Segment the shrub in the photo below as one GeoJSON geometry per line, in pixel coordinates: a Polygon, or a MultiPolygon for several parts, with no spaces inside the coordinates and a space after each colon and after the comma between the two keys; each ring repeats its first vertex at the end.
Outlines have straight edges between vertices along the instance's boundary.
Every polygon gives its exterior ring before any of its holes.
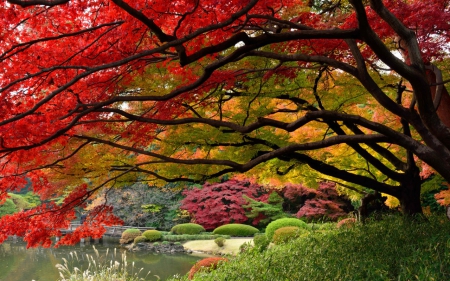
{"type": "Polygon", "coordinates": [[[171,243],[168,241],[163,241],[162,240],[161,245],[168,245],[171,243]]]}
{"type": "Polygon", "coordinates": [[[147,240],[148,239],[144,236],[137,236],[134,240],[134,242],[135,244],[143,242],[146,242],[147,240]]]}
{"type": "Polygon", "coordinates": [[[322,223],[324,224],[319,224],[319,230],[331,230],[336,229],[337,225],[336,223],[322,223]]]}
{"type": "Polygon", "coordinates": [[[197,272],[201,271],[205,272],[209,272],[217,268],[217,266],[220,262],[224,262],[228,261],[228,259],[219,257],[208,257],[210,258],[206,258],[199,261],[190,269],[189,274],[189,280],[191,280],[197,272]]]}
{"type": "Polygon", "coordinates": [[[156,246],[162,244],[159,242],[154,242],[153,245],[156,246]]]}
{"type": "Polygon", "coordinates": [[[341,217],[346,216],[349,212],[353,210],[353,207],[350,200],[345,196],[339,195],[335,187],[335,183],[329,182],[320,182],[317,189],[307,187],[300,185],[289,185],[284,188],[283,193],[285,200],[285,205],[290,206],[290,210],[286,210],[284,211],[297,212],[296,217],[299,218],[304,218],[310,221],[325,220],[337,221],[341,217]]]}
{"type": "Polygon", "coordinates": [[[187,197],[182,200],[182,204],[180,208],[186,210],[194,217],[196,222],[200,224],[207,229],[211,230],[219,226],[231,223],[246,223],[249,219],[246,215],[244,208],[246,202],[242,195],[261,201],[267,200],[268,195],[266,190],[262,186],[245,181],[239,180],[229,180],[221,183],[206,183],[200,188],[195,188],[186,190],[182,193],[187,197]]]}
{"type": "Polygon", "coordinates": [[[226,240],[226,239],[222,237],[219,237],[214,240],[214,241],[219,247],[223,247],[226,240]]]}
{"type": "Polygon", "coordinates": [[[339,228],[345,227],[346,228],[350,228],[355,225],[357,221],[356,220],[355,218],[347,218],[342,220],[337,223],[336,227],[339,228]]]}
{"type": "Polygon", "coordinates": [[[213,233],[216,234],[228,235],[232,236],[249,237],[254,236],[254,234],[259,232],[259,230],[253,226],[241,224],[228,224],[219,227],[214,230],[213,233]]]}
{"type": "Polygon", "coordinates": [[[172,227],[171,232],[175,234],[192,234],[190,235],[198,234],[205,231],[205,229],[201,225],[193,223],[186,223],[182,224],[179,224],[172,227]]]}
{"type": "Polygon", "coordinates": [[[284,244],[292,240],[297,238],[301,236],[302,230],[307,233],[308,231],[304,229],[300,229],[299,227],[289,226],[287,227],[283,227],[276,230],[272,239],[273,243],[277,245],[284,244]]]}
{"type": "Polygon", "coordinates": [[[157,230],[147,230],[142,234],[147,240],[153,242],[151,241],[156,241],[161,239],[162,237],[162,233],[157,230]]]}
{"type": "Polygon", "coordinates": [[[305,229],[307,228],[307,224],[303,221],[299,219],[293,218],[284,218],[277,220],[270,223],[267,227],[265,232],[267,237],[269,241],[272,241],[273,236],[276,230],[283,227],[290,226],[295,226],[300,228],[305,229]]]}
{"type": "MultiPolygon", "coordinates": [[[[450,224],[444,216],[437,218],[430,217],[428,222],[405,220],[405,217],[385,217],[383,221],[374,221],[348,229],[312,233],[306,237],[272,248],[269,252],[260,253],[256,251],[245,251],[228,262],[221,265],[218,269],[207,274],[198,273],[193,280],[206,281],[253,280],[263,281],[284,280],[305,280],[312,281],[335,280],[371,281],[392,280],[450,280],[450,243],[449,238],[450,224]],[[444,224],[439,220],[445,220],[444,224]]],[[[172,281],[186,279],[168,279],[172,281]]]]}
{"type": "Polygon", "coordinates": [[[135,238],[142,235],[141,231],[139,229],[135,229],[131,228],[124,231],[122,234],[120,241],[121,244],[126,244],[134,241],[135,238]]]}
{"type": "Polygon", "coordinates": [[[265,234],[258,234],[260,235],[255,235],[253,239],[254,247],[261,252],[265,250],[266,250],[270,243],[270,242],[265,234]]]}

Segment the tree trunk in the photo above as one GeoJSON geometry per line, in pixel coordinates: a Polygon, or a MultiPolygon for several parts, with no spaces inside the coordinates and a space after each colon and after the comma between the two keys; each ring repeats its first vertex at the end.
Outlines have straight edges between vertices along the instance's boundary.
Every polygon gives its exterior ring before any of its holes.
{"type": "Polygon", "coordinates": [[[423,214],[422,210],[421,201],[421,180],[419,175],[417,171],[413,177],[408,177],[402,185],[401,190],[402,190],[401,194],[398,198],[400,202],[402,213],[409,216],[415,215],[419,215],[423,214]]]}

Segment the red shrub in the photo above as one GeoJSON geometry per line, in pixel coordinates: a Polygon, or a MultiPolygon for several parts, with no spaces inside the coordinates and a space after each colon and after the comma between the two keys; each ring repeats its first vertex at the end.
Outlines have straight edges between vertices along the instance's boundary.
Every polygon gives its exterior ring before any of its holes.
{"type": "Polygon", "coordinates": [[[268,196],[267,193],[262,186],[243,181],[234,180],[230,180],[222,183],[206,183],[200,188],[196,188],[184,191],[183,193],[186,197],[182,201],[181,209],[185,209],[194,217],[195,223],[202,225],[207,231],[229,223],[245,223],[249,220],[245,213],[243,206],[247,203],[243,198],[243,194],[259,201],[266,201],[268,196]]]}
{"type": "Polygon", "coordinates": [[[192,268],[190,269],[188,278],[190,279],[188,280],[192,280],[195,274],[200,271],[210,271],[216,269],[219,262],[223,261],[224,262],[228,261],[228,259],[220,257],[211,257],[200,260],[195,264],[194,264],[192,268]]]}
{"type": "Polygon", "coordinates": [[[347,218],[345,219],[344,219],[338,222],[337,227],[338,228],[347,227],[345,228],[350,228],[356,224],[356,219],[354,218],[347,218]]]}
{"type": "Polygon", "coordinates": [[[299,218],[304,217],[310,219],[325,219],[335,221],[340,217],[347,215],[348,212],[352,210],[352,206],[349,200],[345,197],[338,194],[335,188],[335,184],[330,182],[320,182],[318,189],[313,189],[305,187],[301,185],[289,185],[284,188],[283,195],[286,200],[285,205],[285,210],[292,212],[298,210],[296,216],[299,218]]]}

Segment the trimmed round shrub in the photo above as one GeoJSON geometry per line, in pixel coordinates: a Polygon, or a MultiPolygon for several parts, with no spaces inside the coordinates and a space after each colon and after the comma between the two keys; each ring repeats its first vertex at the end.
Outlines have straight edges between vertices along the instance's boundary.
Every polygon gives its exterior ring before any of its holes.
{"type": "Polygon", "coordinates": [[[270,242],[265,234],[261,234],[259,235],[255,235],[253,239],[253,243],[256,249],[257,249],[261,252],[265,250],[266,250],[270,243],[270,242]]]}
{"type": "Polygon", "coordinates": [[[336,229],[337,225],[336,223],[324,223],[319,225],[319,230],[331,230],[336,229]]]}
{"type": "Polygon", "coordinates": [[[293,218],[283,218],[271,222],[266,228],[265,232],[268,240],[271,241],[276,230],[283,227],[290,226],[294,226],[298,227],[302,229],[307,229],[307,223],[299,219],[293,218]]]}
{"type": "Polygon", "coordinates": [[[259,232],[259,230],[253,226],[241,224],[226,224],[228,225],[224,225],[217,228],[212,232],[215,234],[226,235],[235,236],[246,237],[250,237],[254,236],[254,234],[259,232]]]}
{"type": "Polygon", "coordinates": [[[226,240],[226,239],[222,237],[219,237],[214,240],[214,241],[219,247],[223,247],[226,240]]]}
{"type": "Polygon", "coordinates": [[[147,240],[148,239],[144,236],[137,236],[134,240],[134,242],[135,244],[143,242],[146,242],[147,240]]]}
{"type": "Polygon", "coordinates": [[[133,242],[135,238],[142,235],[141,231],[139,229],[135,229],[131,228],[124,231],[122,234],[120,241],[121,244],[125,244],[133,242]]]}
{"type": "Polygon", "coordinates": [[[212,270],[216,269],[217,267],[220,262],[226,262],[229,260],[228,259],[220,257],[210,257],[201,260],[194,264],[194,266],[190,269],[188,277],[190,281],[191,280],[192,280],[195,274],[200,271],[205,272],[209,272],[212,270]]]}
{"type": "Polygon", "coordinates": [[[338,222],[336,226],[337,228],[341,228],[346,227],[344,228],[349,228],[353,227],[356,223],[357,222],[355,218],[347,218],[338,222]]]}
{"type": "Polygon", "coordinates": [[[205,230],[201,225],[193,223],[186,223],[184,224],[179,224],[172,227],[171,232],[174,234],[192,234],[190,235],[198,234],[202,232],[205,232],[205,230]]]}
{"type": "Polygon", "coordinates": [[[283,227],[276,230],[272,239],[273,243],[277,245],[284,244],[299,237],[303,234],[309,232],[308,230],[293,226],[289,226],[287,227],[283,227]]]}
{"type": "Polygon", "coordinates": [[[155,241],[160,240],[162,237],[162,233],[160,231],[156,230],[147,230],[142,234],[147,240],[152,242],[155,241]]]}

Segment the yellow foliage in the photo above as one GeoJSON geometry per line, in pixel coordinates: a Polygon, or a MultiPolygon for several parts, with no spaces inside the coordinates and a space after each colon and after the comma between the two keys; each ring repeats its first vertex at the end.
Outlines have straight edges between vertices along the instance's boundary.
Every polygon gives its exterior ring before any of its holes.
{"type": "Polygon", "coordinates": [[[397,198],[390,195],[384,194],[381,195],[387,197],[387,201],[386,199],[385,203],[388,207],[392,209],[396,208],[400,206],[400,203],[398,199],[397,198]]]}

